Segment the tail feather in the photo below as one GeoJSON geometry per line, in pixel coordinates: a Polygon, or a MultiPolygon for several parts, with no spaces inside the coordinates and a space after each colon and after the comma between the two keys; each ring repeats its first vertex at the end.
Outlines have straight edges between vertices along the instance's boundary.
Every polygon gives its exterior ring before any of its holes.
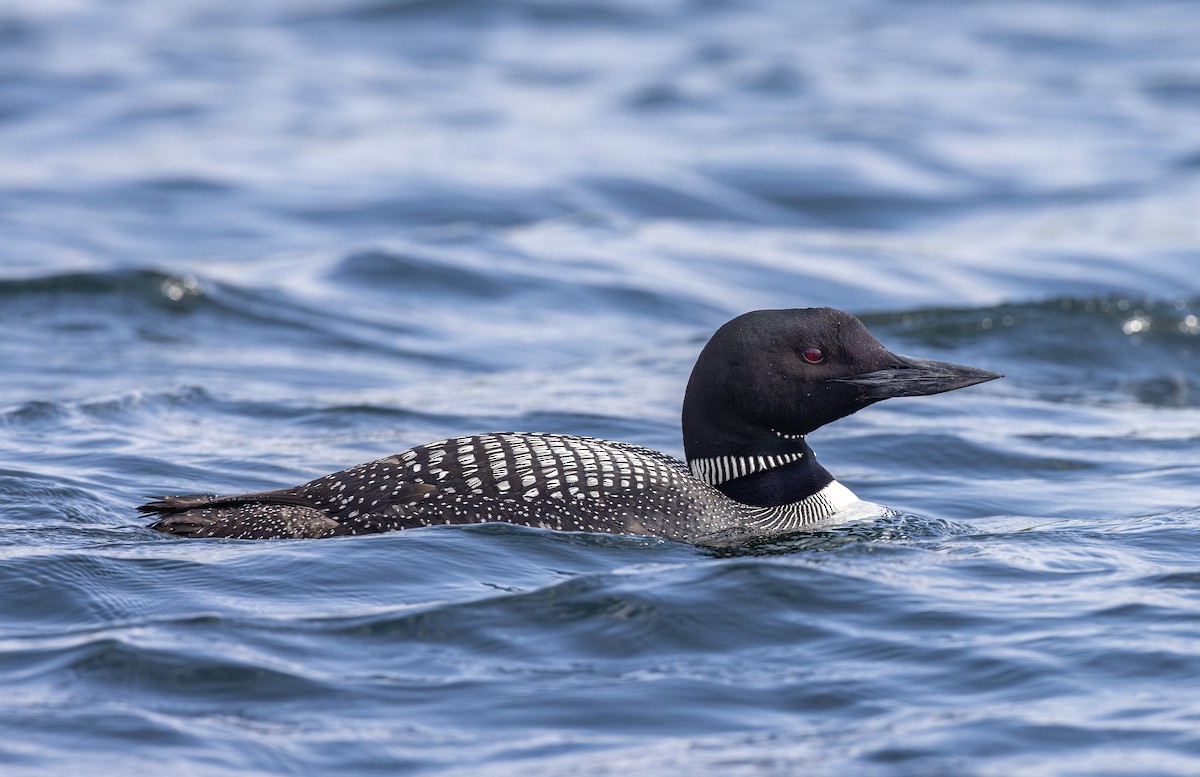
{"type": "Polygon", "coordinates": [[[315,509],[288,505],[242,504],[232,506],[204,507],[164,514],[149,528],[165,533],[186,537],[211,537],[251,539],[312,538],[348,533],[341,524],[315,509]]]}
{"type": "Polygon", "coordinates": [[[340,512],[327,506],[323,507],[312,497],[293,489],[261,492],[231,496],[204,494],[146,497],[153,500],[137,507],[138,512],[156,515],[157,521],[149,527],[161,532],[188,537],[227,537],[248,539],[299,538],[325,537],[346,534],[373,533],[400,527],[393,525],[395,516],[403,514],[405,507],[436,490],[436,486],[420,483],[407,483],[394,490],[388,503],[365,513],[349,508],[340,512]]]}
{"type": "Polygon", "coordinates": [[[247,504],[262,504],[289,505],[305,507],[311,506],[311,500],[302,495],[290,490],[278,490],[229,496],[210,494],[193,494],[169,496],[149,496],[145,498],[155,500],[141,505],[136,508],[140,513],[150,513],[165,514],[195,509],[214,507],[230,507],[247,504]]]}
{"type": "Polygon", "coordinates": [[[168,513],[206,506],[220,497],[214,494],[191,494],[187,495],[163,496],[145,495],[146,499],[154,500],[136,507],[137,511],[143,513],[168,513]]]}

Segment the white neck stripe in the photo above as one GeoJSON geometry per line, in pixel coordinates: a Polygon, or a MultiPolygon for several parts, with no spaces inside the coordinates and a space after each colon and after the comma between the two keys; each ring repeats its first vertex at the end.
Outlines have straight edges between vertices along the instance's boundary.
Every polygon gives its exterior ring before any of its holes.
{"type": "Polygon", "coordinates": [[[738,457],[734,456],[724,456],[694,459],[688,462],[693,476],[713,486],[754,473],[772,469],[799,461],[805,454],[801,452],[782,454],[738,457]]]}

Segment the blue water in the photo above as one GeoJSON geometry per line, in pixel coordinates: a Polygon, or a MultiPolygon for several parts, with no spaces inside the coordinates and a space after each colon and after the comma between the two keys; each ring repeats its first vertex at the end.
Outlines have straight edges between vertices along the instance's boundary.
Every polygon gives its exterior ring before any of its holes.
{"type": "Polygon", "coordinates": [[[0,746],[2,774],[893,775],[1188,775],[1200,773],[1200,20],[1195,2],[998,2],[558,0],[9,0],[0,6],[0,746]],[[681,454],[678,406],[696,352],[720,323],[749,309],[824,304],[855,312],[892,349],[1002,371],[1007,379],[944,396],[882,403],[810,437],[824,464],[863,498],[895,508],[887,519],[716,552],[653,538],[561,533],[500,525],[437,528],[323,541],[182,541],[146,530],[132,509],[145,494],[272,489],[445,436],[514,429],[606,436],[681,454]]]}

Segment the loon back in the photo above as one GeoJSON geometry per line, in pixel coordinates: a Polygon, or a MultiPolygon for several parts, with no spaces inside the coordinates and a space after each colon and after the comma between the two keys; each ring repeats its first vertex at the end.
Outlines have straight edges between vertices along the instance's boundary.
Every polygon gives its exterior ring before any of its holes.
{"type": "Polygon", "coordinates": [[[533,433],[497,433],[447,439],[324,476],[293,488],[234,496],[194,495],[163,497],[137,509],[159,516],[151,528],[180,536],[256,539],[309,538],[377,533],[421,526],[499,521],[562,530],[658,535],[687,542],[710,543],[812,528],[858,500],[819,465],[805,437],[809,431],[884,398],[937,393],[1001,377],[982,370],[892,354],[874,339],[857,319],[839,311],[825,308],[748,313],[723,326],[703,349],[688,385],[682,417],[688,463],[640,446],[591,438],[533,433]]]}

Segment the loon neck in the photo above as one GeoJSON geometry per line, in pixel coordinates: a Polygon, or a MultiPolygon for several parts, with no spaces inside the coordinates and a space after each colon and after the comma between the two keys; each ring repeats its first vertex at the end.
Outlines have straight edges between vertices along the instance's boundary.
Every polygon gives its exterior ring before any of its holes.
{"type": "Polygon", "coordinates": [[[736,455],[689,459],[689,467],[696,477],[707,482],[735,501],[752,506],[770,507],[800,502],[819,492],[835,480],[818,462],[812,450],[802,436],[788,436],[787,451],[760,455],[736,455]]]}

